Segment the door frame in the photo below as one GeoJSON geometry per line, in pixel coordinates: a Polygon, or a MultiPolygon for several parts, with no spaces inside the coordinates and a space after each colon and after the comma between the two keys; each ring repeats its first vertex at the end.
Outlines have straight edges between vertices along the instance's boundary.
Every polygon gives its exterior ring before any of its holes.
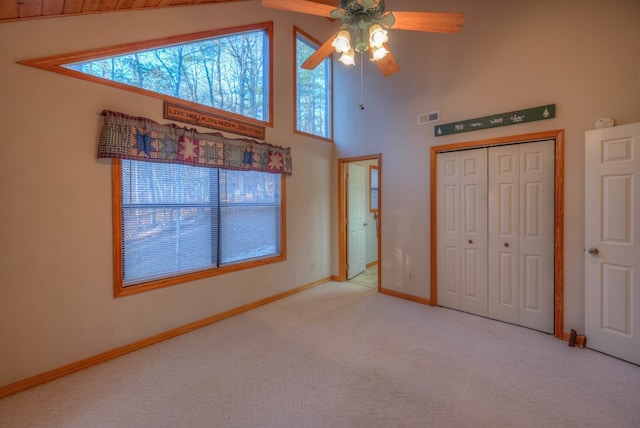
{"type": "Polygon", "coordinates": [[[563,284],[564,276],[563,250],[564,244],[564,129],[555,130],[501,137],[435,146],[430,147],[430,232],[431,236],[430,249],[430,302],[431,306],[437,306],[437,190],[436,157],[439,152],[531,142],[551,139],[555,140],[555,195],[554,200],[555,204],[554,257],[554,336],[560,339],[568,340],[569,333],[564,332],[564,288],[563,284]]]}
{"type": "Polygon", "coordinates": [[[378,257],[378,292],[381,288],[381,268],[382,256],[381,252],[382,228],[382,153],[338,159],[338,234],[339,256],[338,264],[339,266],[337,281],[347,281],[347,201],[346,199],[347,195],[346,186],[348,185],[347,178],[348,163],[363,161],[373,160],[377,161],[378,173],[378,225],[377,223],[378,231],[377,249],[378,257]]]}

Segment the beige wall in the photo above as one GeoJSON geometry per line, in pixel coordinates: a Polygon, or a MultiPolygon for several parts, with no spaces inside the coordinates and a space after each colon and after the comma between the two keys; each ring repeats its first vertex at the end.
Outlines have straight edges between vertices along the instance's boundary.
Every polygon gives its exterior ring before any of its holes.
{"type": "Polygon", "coordinates": [[[266,13],[255,1],[231,5],[200,6],[40,20],[0,24],[0,164],[0,186],[3,204],[0,213],[0,272],[0,386],[228,310],[332,275],[329,213],[335,203],[331,193],[333,179],[334,145],[292,134],[292,18],[312,34],[325,32],[326,21],[286,13],[275,20],[275,42],[279,49],[275,55],[275,128],[267,128],[267,142],[293,148],[294,175],[287,179],[287,261],[114,300],[112,286],[111,189],[110,160],[96,160],[98,136],[102,121],[99,115],[103,108],[162,121],[162,101],[16,64],[17,60],[269,20],[277,13],[266,13]]]}
{"type": "MultiPolygon", "coordinates": [[[[390,46],[402,69],[397,75],[385,79],[368,63],[365,73],[365,110],[360,112],[360,72],[336,64],[335,146],[293,134],[291,38],[293,23],[322,40],[337,25],[323,19],[261,9],[257,1],[0,24],[0,162],[0,192],[3,204],[0,213],[1,272],[0,295],[0,386],[337,273],[336,158],[382,153],[383,235],[382,279],[385,288],[429,298],[429,146],[561,128],[566,130],[565,328],[583,329],[584,312],[583,273],[584,134],[599,116],[611,115],[621,124],[640,120],[640,4],[637,0],[591,1],[558,0],[514,1],[433,0],[429,9],[464,11],[467,19],[461,35],[440,35],[392,30],[390,46]],[[267,129],[267,142],[293,148],[294,173],[287,183],[287,215],[288,261],[119,299],[112,298],[110,162],[96,160],[96,149],[103,108],[163,121],[158,100],[14,64],[18,60],[165,36],[275,19],[275,127],[267,129]],[[432,125],[416,126],[416,115],[440,108],[443,123],[540,105],[556,103],[556,119],[434,139],[432,125]]],[[[426,10],[423,0],[388,1],[406,10],[426,10]]]]}
{"type": "MultiPolygon", "coordinates": [[[[429,2],[429,10],[465,12],[465,24],[460,35],[443,35],[391,30],[389,45],[401,69],[398,74],[385,79],[368,63],[365,72],[365,110],[360,112],[360,72],[337,67],[335,92],[341,94],[341,103],[336,106],[336,129],[338,156],[345,157],[382,152],[382,284],[385,288],[429,298],[429,215],[429,150],[430,146],[564,128],[566,148],[565,173],[565,330],[573,328],[584,332],[584,278],[583,269],[584,213],[584,134],[600,116],[612,116],[620,124],[640,121],[640,4],[637,0],[589,1],[560,0],[510,1],[433,0],[429,2]],[[417,126],[417,114],[441,109],[441,124],[542,105],[556,103],[556,119],[435,138],[433,125],[417,126]],[[414,280],[407,279],[410,271],[414,280]]],[[[418,0],[387,2],[405,10],[426,10],[425,2],[418,0]]]]}

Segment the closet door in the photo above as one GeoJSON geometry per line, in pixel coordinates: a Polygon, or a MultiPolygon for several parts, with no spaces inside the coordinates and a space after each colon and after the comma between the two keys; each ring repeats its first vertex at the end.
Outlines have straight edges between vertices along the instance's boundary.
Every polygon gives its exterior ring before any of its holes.
{"type": "Polygon", "coordinates": [[[553,140],[539,142],[489,148],[489,205],[492,211],[489,220],[489,317],[551,333],[554,327],[554,242],[555,146],[553,140]]]}
{"type": "Polygon", "coordinates": [[[461,266],[461,310],[484,316],[488,315],[487,262],[488,264],[487,249],[487,148],[482,148],[460,152],[461,178],[460,182],[461,210],[460,220],[461,240],[460,244],[461,266]]]}
{"type": "Polygon", "coordinates": [[[555,265],[554,255],[555,217],[555,144],[553,140],[520,145],[520,232],[519,253],[520,272],[519,325],[550,333],[554,333],[554,305],[555,265]]]}
{"type": "Polygon", "coordinates": [[[488,202],[492,212],[488,222],[489,234],[488,244],[489,256],[489,317],[514,324],[518,322],[518,289],[519,265],[518,261],[519,247],[519,226],[518,222],[519,210],[519,149],[517,145],[492,147],[489,153],[489,193],[488,202]]]}
{"type": "Polygon", "coordinates": [[[446,152],[437,155],[437,286],[438,305],[460,310],[460,222],[459,218],[460,214],[459,202],[460,198],[460,157],[459,152],[446,152]]]}
{"type": "Polygon", "coordinates": [[[485,316],[487,315],[487,193],[487,148],[470,150],[438,154],[437,170],[437,215],[438,233],[437,261],[438,301],[440,305],[485,316]]]}

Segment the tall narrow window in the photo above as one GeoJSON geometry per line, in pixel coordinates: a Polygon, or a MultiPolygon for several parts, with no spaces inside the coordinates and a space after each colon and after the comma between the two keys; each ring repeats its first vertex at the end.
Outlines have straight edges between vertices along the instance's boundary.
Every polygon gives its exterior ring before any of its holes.
{"type": "Polygon", "coordinates": [[[306,70],[301,67],[305,60],[315,52],[320,45],[317,41],[298,28],[294,28],[295,38],[296,77],[295,88],[296,116],[296,133],[308,134],[331,141],[333,137],[332,132],[332,56],[327,57],[314,70],[306,70]]]}

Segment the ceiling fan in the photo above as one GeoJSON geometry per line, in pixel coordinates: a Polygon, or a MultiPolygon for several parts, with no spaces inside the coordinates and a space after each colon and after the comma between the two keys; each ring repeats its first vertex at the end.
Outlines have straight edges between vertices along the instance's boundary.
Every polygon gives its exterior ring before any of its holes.
{"type": "Polygon", "coordinates": [[[339,61],[348,65],[355,65],[355,54],[370,51],[371,60],[375,61],[384,76],[389,76],[397,72],[399,68],[387,45],[388,37],[387,29],[391,29],[446,33],[456,33],[460,31],[464,20],[464,13],[432,12],[413,12],[405,11],[385,12],[385,0],[340,0],[337,9],[325,0],[321,3],[309,0],[262,0],[262,5],[266,7],[326,17],[343,20],[342,28],[322,45],[302,64],[303,68],[312,70],[334,51],[341,54],[339,61]]]}

